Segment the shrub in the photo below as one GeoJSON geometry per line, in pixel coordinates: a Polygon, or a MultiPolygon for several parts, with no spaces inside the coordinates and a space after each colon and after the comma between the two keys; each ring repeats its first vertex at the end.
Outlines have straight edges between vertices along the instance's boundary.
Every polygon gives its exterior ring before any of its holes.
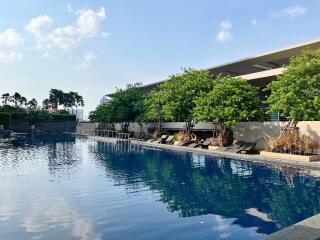
{"type": "Polygon", "coordinates": [[[307,155],[317,154],[318,151],[320,147],[320,142],[313,138],[309,136],[305,135],[300,136],[297,132],[291,130],[286,133],[282,136],[278,138],[271,138],[267,143],[269,151],[284,153],[296,154],[307,155]]]}
{"type": "Polygon", "coordinates": [[[53,120],[62,121],[76,121],[76,115],[66,114],[53,114],[51,115],[53,120]]]}
{"type": "Polygon", "coordinates": [[[174,134],[174,139],[177,141],[182,141],[183,140],[185,135],[184,131],[179,131],[178,133],[174,134]]]}
{"type": "Polygon", "coordinates": [[[6,128],[9,128],[11,121],[11,114],[6,112],[0,112],[0,125],[2,125],[6,128]]]}

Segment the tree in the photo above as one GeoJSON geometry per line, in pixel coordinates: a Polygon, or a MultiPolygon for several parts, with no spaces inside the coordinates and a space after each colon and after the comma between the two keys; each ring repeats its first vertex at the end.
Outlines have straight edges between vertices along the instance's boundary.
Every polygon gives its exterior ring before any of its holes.
{"type": "Polygon", "coordinates": [[[111,123],[113,122],[113,118],[112,115],[113,111],[111,109],[112,105],[107,103],[107,104],[102,105],[98,106],[95,110],[90,112],[89,115],[89,120],[92,122],[107,123],[111,123]]]}
{"type": "Polygon", "coordinates": [[[52,107],[49,99],[44,99],[42,105],[43,103],[43,109],[47,110],[51,108],[52,107]]]}
{"type": "Polygon", "coordinates": [[[2,102],[4,105],[8,105],[8,103],[10,99],[10,94],[8,93],[4,93],[1,97],[2,100],[3,98],[2,102]]]}
{"type": "Polygon", "coordinates": [[[228,144],[228,130],[237,123],[241,121],[258,120],[261,116],[261,111],[259,110],[260,102],[257,97],[258,89],[252,85],[251,85],[245,80],[241,78],[235,78],[228,76],[218,76],[214,81],[211,91],[203,94],[195,100],[195,107],[193,110],[193,116],[198,121],[210,121],[220,125],[221,129],[221,136],[222,144],[228,144]]]}
{"type": "Polygon", "coordinates": [[[160,98],[163,103],[161,114],[163,113],[164,120],[175,121],[186,121],[186,126],[187,134],[190,134],[191,129],[192,111],[195,105],[195,99],[204,93],[209,91],[212,87],[212,79],[208,71],[204,70],[183,69],[182,74],[172,75],[169,80],[163,83],[160,87],[159,93],[155,97],[156,102],[153,102],[153,106],[157,106],[157,102],[160,98]]]}
{"type": "Polygon", "coordinates": [[[105,105],[99,106],[96,109],[96,110],[90,113],[90,120],[95,120],[100,122],[111,123],[122,123],[122,129],[124,132],[128,132],[129,122],[141,121],[144,115],[144,94],[140,87],[141,87],[142,83],[135,83],[133,84],[128,84],[125,89],[117,89],[116,93],[112,97],[105,105]]]}
{"type": "Polygon", "coordinates": [[[16,92],[15,91],[14,95],[11,96],[11,102],[13,102],[16,107],[21,101],[22,97],[20,93],[16,92]]]}
{"type": "Polygon", "coordinates": [[[52,108],[56,111],[58,110],[58,106],[63,104],[64,102],[64,94],[62,90],[55,89],[51,89],[49,93],[49,97],[48,100],[52,108]]]}
{"type": "Polygon", "coordinates": [[[19,101],[20,106],[24,106],[22,105],[26,106],[28,101],[27,100],[25,97],[21,96],[20,100],[19,101]]]}
{"type": "Polygon", "coordinates": [[[145,119],[150,121],[154,121],[154,120],[158,121],[159,125],[159,130],[161,130],[161,123],[164,117],[163,107],[164,103],[163,101],[162,92],[160,91],[152,90],[148,95],[147,93],[145,100],[144,99],[144,104],[146,109],[145,114],[145,119]]]}
{"type": "Polygon", "coordinates": [[[83,97],[76,92],[74,93],[76,108],[79,106],[82,107],[84,107],[85,104],[84,103],[83,97]]]}
{"type": "Polygon", "coordinates": [[[312,50],[307,50],[300,56],[291,57],[290,63],[284,71],[282,75],[278,76],[276,81],[271,82],[266,88],[272,92],[268,98],[267,102],[270,106],[270,111],[279,111],[285,116],[296,126],[297,122],[303,120],[307,121],[320,120],[320,50],[310,51],[312,50]]]}
{"type": "Polygon", "coordinates": [[[26,105],[28,109],[29,110],[33,111],[37,109],[38,103],[36,99],[34,98],[33,98],[29,101],[28,101],[26,105]]]}
{"type": "Polygon", "coordinates": [[[63,99],[62,104],[63,104],[65,109],[68,108],[72,108],[75,104],[75,100],[74,96],[72,92],[68,92],[70,93],[63,93],[63,99]]]}

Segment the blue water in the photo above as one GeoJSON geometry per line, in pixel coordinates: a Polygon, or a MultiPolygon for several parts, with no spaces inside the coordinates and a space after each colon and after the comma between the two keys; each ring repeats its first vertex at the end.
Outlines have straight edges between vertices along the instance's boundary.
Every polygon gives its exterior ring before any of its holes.
{"type": "Polygon", "coordinates": [[[275,169],[247,162],[186,153],[181,153],[148,149],[132,145],[128,146],[109,144],[66,135],[46,135],[30,138],[20,146],[0,146],[0,239],[105,239],[109,240],[144,239],[261,239],[266,235],[320,212],[320,181],[316,178],[302,175],[298,170],[289,168],[275,169]]]}

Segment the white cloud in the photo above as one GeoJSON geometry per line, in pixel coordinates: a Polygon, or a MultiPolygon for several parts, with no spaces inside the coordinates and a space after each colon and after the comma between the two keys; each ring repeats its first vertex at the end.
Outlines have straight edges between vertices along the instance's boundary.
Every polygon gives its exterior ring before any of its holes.
{"type": "Polygon", "coordinates": [[[49,42],[53,44],[66,51],[70,50],[78,46],[79,39],[77,37],[77,33],[75,28],[71,26],[67,26],[62,28],[57,28],[52,31],[49,35],[48,38],[49,42]]]}
{"type": "Polygon", "coordinates": [[[19,53],[15,51],[0,51],[0,61],[1,63],[10,64],[21,62],[22,58],[23,58],[23,54],[19,53]]]}
{"type": "Polygon", "coordinates": [[[72,7],[70,3],[67,3],[67,7],[68,11],[69,12],[73,13],[73,11],[72,7]]]}
{"type": "Polygon", "coordinates": [[[298,5],[290,7],[280,10],[282,11],[275,12],[271,15],[273,18],[280,17],[288,17],[293,18],[304,14],[308,11],[307,10],[305,7],[298,5]]]}
{"type": "Polygon", "coordinates": [[[251,19],[251,21],[250,21],[253,26],[257,26],[258,24],[257,20],[255,19],[251,19]]]}
{"type": "MultiPolygon", "coordinates": [[[[30,22],[26,27],[26,30],[35,35],[37,43],[35,49],[47,49],[53,46],[60,48],[65,51],[68,51],[74,48],[76,48],[83,39],[90,38],[98,36],[105,37],[108,35],[100,30],[101,23],[106,17],[105,9],[102,6],[98,11],[94,11],[90,9],[81,10],[76,13],[77,19],[76,23],[73,25],[69,25],[62,27],[57,27],[48,31],[47,31],[54,21],[49,17],[45,15],[40,16],[33,19],[30,22]]],[[[73,12],[70,4],[68,4],[68,10],[73,12]]]]}
{"type": "Polygon", "coordinates": [[[92,37],[96,36],[99,32],[99,27],[101,22],[105,19],[106,15],[105,10],[102,6],[97,12],[94,12],[94,11],[90,9],[82,10],[77,13],[78,17],[77,24],[77,29],[82,37],[92,37]]]}
{"type": "Polygon", "coordinates": [[[45,15],[41,15],[37,17],[32,19],[31,20],[27,26],[25,28],[28,32],[32,33],[36,36],[40,38],[42,38],[45,33],[45,31],[47,31],[53,23],[53,21],[49,16],[45,15]]]}
{"type": "Polygon", "coordinates": [[[219,31],[216,37],[216,39],[220,42],[225,42],[230,41],[233,37],[230,31],[232,27],[232,22],[228,20],[224,21],[223,20],[220,24],[219,31]]]}
{"type": "Polygon", "coordinates": [[[91,66],[91,63],[97,58],[96,55],[91,52],[87,52],[82,58],[82,59],[79,65],[76,66],[76,69],[86,69],[91,66]]]}
{"type": "Polygon", "coordinates": [[[18,46],[22,44],[23,43],[23,39],[22,38],[14,29],[10,28],[5,31],[1,33],[0,34],[0,46],[7,47],[11,47],[13,48],[18,46]]]}

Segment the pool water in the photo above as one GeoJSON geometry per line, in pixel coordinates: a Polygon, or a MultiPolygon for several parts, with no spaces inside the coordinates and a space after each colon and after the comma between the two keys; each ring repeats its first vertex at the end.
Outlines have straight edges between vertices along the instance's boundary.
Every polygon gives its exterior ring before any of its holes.
{"type": "Polygon", "coordinates": [[[103,239],[114,240],[137,239],[141,240],[148,239],[260,239],[269,234],[320,212],[320,179],[300,174],[298,170],[290,168],[274,169],[264,166],[247,162],[194,154],[144,148],[136,145],[121,145],[99,142],[67,135],[32,136],[21,146],[0,146],[0,239],[103,239]]]}

